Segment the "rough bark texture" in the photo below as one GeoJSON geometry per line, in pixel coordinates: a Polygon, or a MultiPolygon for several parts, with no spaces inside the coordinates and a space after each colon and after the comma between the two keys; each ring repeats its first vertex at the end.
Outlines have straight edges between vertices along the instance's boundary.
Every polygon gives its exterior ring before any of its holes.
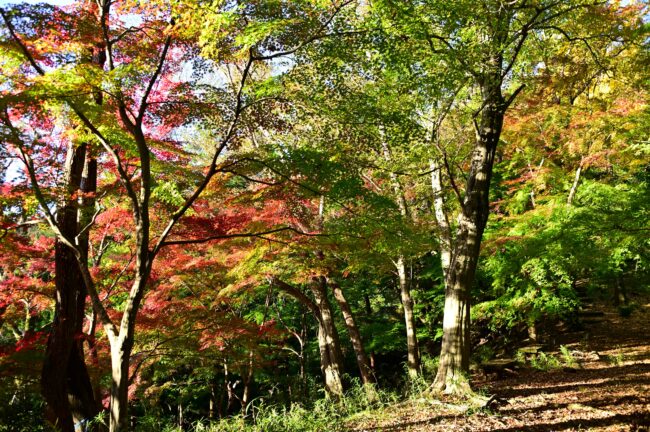
{"type": "Polygon", "coordinates": [[[335,359],[334,351],[331,347],[328,332],[322,324],[319,324],[318,335],[319,348],[321,364],[321,371],[324,377],[325,384],[328,394],[334,398],[340,398],[343,394],[343,386],[341,376],[341,370],[335,359]]]}
{"type": "Polygon", "coordinates": [[[321,360],[327,388],[332,396],[339,397],[343,395],[343,387],[341,379],[344,370],[343,359],[338,332],[335,326],[332,308],[329,300],[327,294],[326,282],[324,277],[315,278],[310,287],[320,314],[319,329],[319,345],[321,348],[321,360]]]}
{"type": "MultiPolygon", "coordinates": [[[[434,389],[449,393],[464,392],[469,388],[466,378],[469,368],[470,342],[470,291],[475,275],[483,232],[487,223],[489,211],[489,189],[495,152],[502,129],[506,105],[501,92],[500,70],[494,74],[485,76],[481,83],[482,98],[484,103],[477,126],[475,145],[465,191],[465,196],[458,222],[458,226],[446,281],[446,294],[443,324],[443,337],[440,364],[434,383],[434,389]]],[[[501,58],[491,59],[490,64],[501,65],[501,58]]]]}
{"type": "MultiPolygon", "coordinates": [[[[55,244],[55,284],[56,292],[55,315],[47,345],[41,377],[42,393],[47,404],[56,427],[65,432],[74,431],[75,426],[93,418],[99,412],[84,359],[82,341],[82,329],[85,312],[86,289],[80,273],[77,269],[77,260],[73,252],[60,242],[55,244]]],[[[96,163],[87,164],[86,176],[82,182],[82,175],[86,161],[86,145],[75,147],[71,145],[69,149],[65,167],[66,177],[66,194],[58,215],[58,223],[64,236],[73,241],[79,234],[83,211],[79,209],[78,201],[71,199],[77,191],[94,192],[96,188],[96,163]]],[[[87,241],[81,236],[79,248],[87,253],[87,241]]]]}

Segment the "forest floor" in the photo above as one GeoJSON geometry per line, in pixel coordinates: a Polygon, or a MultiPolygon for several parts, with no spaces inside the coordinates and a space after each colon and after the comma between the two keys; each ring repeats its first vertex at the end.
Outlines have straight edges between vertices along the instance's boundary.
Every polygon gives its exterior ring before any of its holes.
{"type": "MultiPolygon", "coordinates": [[[[475,409],[459,403],[421,399],[388,407],[350,422],[350,431],[411,431],[415,432],[434,431],[510,432],[527,431],[603,431],[650,432],[650,300],[644,299],[628,319],[621,317],[615,308],[602,305],[597,306],[604,314],[602,322],[588,325],[580,332],[563,334],[556,344],[567,347],[576,363],[571,368],[564,366],[545,371],[525,368],[506,373],[502,379],[474,377],[474,384],[480,393],[494,396],[495,403],[484,409],[475,409]]],[[[562,354],[556,351],[548,353],[562,360],[562,354]]]]}

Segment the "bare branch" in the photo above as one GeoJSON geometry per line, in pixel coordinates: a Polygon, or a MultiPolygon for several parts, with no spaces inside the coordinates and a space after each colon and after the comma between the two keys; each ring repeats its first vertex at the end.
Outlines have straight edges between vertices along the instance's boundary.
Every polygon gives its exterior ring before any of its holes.
{"type": "Polygon", "coordinates": [[[198,239],[169,240],[160,244],[163,246],[193,244],[205,243],[210,241],[227,239],[238,238],[248,238],[257,237],[269,240],[269,239],[262,236],[286,231],[290,231],[300,235],[316,237],[330,236],[326,234],[309,233],[290,227],[279,228],[260,232],[225,234],[216,235],[198,239]]]}
{"type": "Polygon", "coordinates": [[[2,17],[13,39],[19,46],[21,50],[29,62],[40,75],[44,75],[44,71],[36,61],[29,51],[27,47],[18,36],[13,25],[7,15],[4,9],[0,8],[0,14],[2,17]]]}
{"type": "Polygon", "coordinates": [[[521,91],[525,88],[525,84],[521,84],[508,98],[504,103],[503,105],[503,109],[506,110],[512,103],[521,91]]]}
{"type": "Polygon", "coordinates": [[[147,100],[156,82],[162,71],[166,57],[168,51],[171,44],[171,36],[168,36],[165,41],[161,55],[158,64],[154,73],[150,79],[141,101],[140,106],[136,120],[136,124],[139,125],[141,124],[148,105],[147,100]]]}
{"type": "Polygon", "coordinates": [[[234,116],[227,131],[220,144],[216,149],[207,172],[203,180],[196,188],[191,196],[185,200],[184,204],[174,213],[164,230],[163,230],[157,243],[151,251],[151,259],[153,259],[158,252],[176,224],[185,213],[191,207],[208,185],[213,176],[218,172],[217,167],[217,160],[234,135],[236,129],[243,109],[243,92],[254,61],[251,49],[249,51],[249,57],[243,70],[239,88],[236,98],[236,104],[234,116]]]}
{"type": "Polygon", "coordinates": [[[324,34],[322,32],[326,30],[341,10],[353,2],[353,0],[348,0],[335,7],[333,12],[328,19],[323,22],[315,34],[301,42],[293,48],[287,50],[266,55],[258,55],[254,56],[253,60],[268,60],[292,54],[299,50],[310,43],[323,38],[335,36],[341,36],[347,34],[360,34],[365,33],[364,31],[352,32],[328,33],[324,34]]]}
{"type": "Polygon", "coordinates": [[[5,227],[1,228],[3,232],[0,236],[0,239],[4,238],[8,233],[9,231],[13,230],[17,230],[24,227],[33,225],[37,225],[43,223],[47,223],[47,219],[35,219],[37,220],[33,220],[20,223],[17,224],[9,227],[5,227]]]}
{"type": "Polygon", "coordinates": [[[293,297],[310,310],[319,323],[321,322],[320,311],[317,305],[299,289],[283,281],[277,277],[273,276],[268,278],[269,283],[273,286],[278,288],[293,297]]]}

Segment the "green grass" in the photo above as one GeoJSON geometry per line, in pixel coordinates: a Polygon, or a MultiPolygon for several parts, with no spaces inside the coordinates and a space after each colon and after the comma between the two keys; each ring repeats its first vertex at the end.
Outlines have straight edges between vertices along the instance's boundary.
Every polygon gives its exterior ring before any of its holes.
{"type": "MultiPolygon", "coordinates": [[[[335,432],[345,430],[345,424],[354,418],[363,418],[380,411],[389,404],[395,403],[399,398],[396,394],[380,390],[374,386],[369,389],[356,381],[346,393],[344,397],[337,401],[330,398],[320,399],[308,406],[298,403],[294,403],[289,407],[274,405],[266,405],[262,399],[247,410],[247,415],[237,415],[214,422],[200,421],[195,423],[188,431],[193,432],[313,432],[330,431],[335,432]]],[[[153,417],[150,422],[142,418],[136,432],[151,432],[155,431],[170,432],[181,432],[180,428],[173,426],[161,426],[153,417]]]]}

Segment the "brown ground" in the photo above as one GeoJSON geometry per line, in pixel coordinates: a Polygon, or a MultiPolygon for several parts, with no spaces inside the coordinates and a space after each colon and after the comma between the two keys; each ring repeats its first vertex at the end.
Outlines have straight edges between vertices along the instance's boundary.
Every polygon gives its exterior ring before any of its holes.
{"type": "MultiPolygon", "coordinates": [[[[356,422],[350,429],[356,431],[437,431],[452,432],[457,431],[506,432],[529,431],[643,431],[650,432],[650,304],[647,300],[628,318],[619,317],[615,309],[599,306],[605,313],[604,322],[587,326],[586,331],[563,335],[560,343],[570,348],[578,364],[575,369],[561,368],[543,372],[529,369],[521,370],[502,379],[475,383],[486,393],[497,397],[496,402],[488,409],[471,412],[466,406],[423,400],[387,408],[378,413],[356,422]]],[[[556,358],[563,358],[555,351],[556,358]]]]}

